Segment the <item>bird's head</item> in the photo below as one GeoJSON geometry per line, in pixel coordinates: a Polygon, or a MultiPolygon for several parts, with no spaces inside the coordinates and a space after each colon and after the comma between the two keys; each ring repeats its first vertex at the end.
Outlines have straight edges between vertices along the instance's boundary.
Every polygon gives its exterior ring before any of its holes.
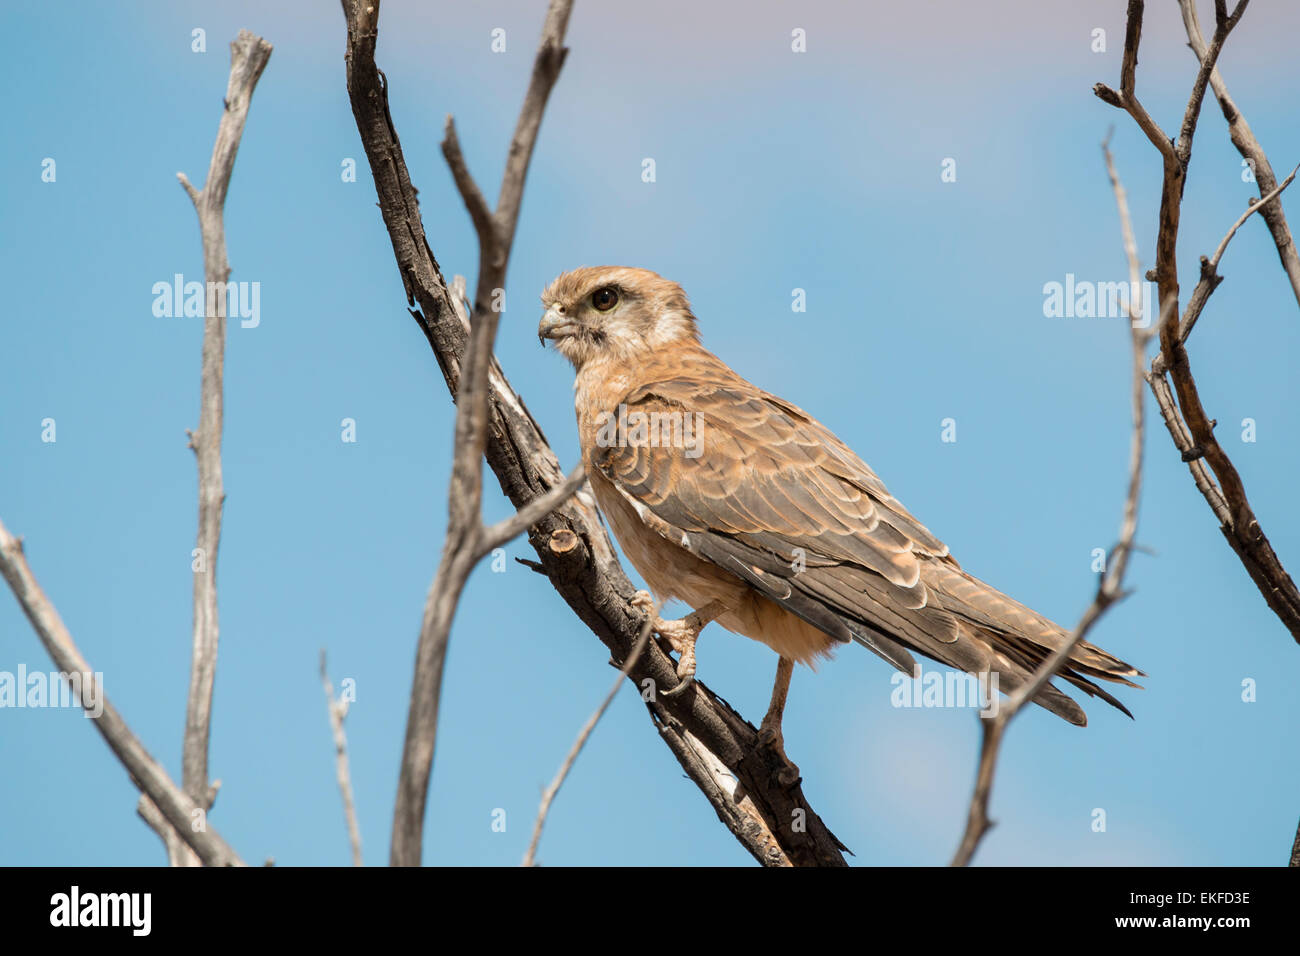
{"type": "Polygon", "coordinates": [[[549,338],[578,371],[591,360],[607,357],[625,362],[679,340],[698,341],[696,321],[682,287],[646,269],[604,266],[580,268],[557,276],[541,295],[545,311],[537,330],[543,345],[549,338]]]}

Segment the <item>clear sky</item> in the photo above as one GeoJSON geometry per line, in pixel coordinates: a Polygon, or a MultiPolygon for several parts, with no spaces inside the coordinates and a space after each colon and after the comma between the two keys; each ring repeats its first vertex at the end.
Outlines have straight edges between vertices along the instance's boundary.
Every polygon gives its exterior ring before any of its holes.
{"type": "MultiPolygon", "coordinates": [[[[260,325],[230,329],[226,368],[225,521],[218,577],[222,626],[210,769],[223,785],[210,820],[249,862],[346,864],[348,852],[316,655],[327,648],[333,682],[357,682],[347,728],[367,863],[385,863],[417,627],[444,533],[453,405],[405,301],[345,92],[343,17],[336,4],[209,2],[13,5],[0,79],[9,93],[0,168],[0,260],[9,307],[0,328],[0,514],[127,721],[177,778],[189,662],[196,477],[184,430],[196,426],[201,320],[153,315],[153,283],[203,273],[195,215],[174,174],[204,179],[226,84],[229,40],[245,26],[276,46],[254,100],[225,211],[232,279],[260,282],[260,325]],[[340,441],[342,419],[356,420],[357,442],[340,441]],[[193,29],[206,29],[207,53],[191,52],[193,29]],[[55,419],[57,441],[42,442],[42,420],[55,419]]],[[[577,2],[568,58],[541,130],[510,270],[498,356],[568,469],[578,453],[567,364],[537,346],[538,293],[556,273],[583,264],[641,265],[683,283],[709,346],[751,380],[815,413],[863,456],[970,571],[1069,627],[1093,595],[1092,553],[1116,539],[1128,456],[1127,333],[1117,319],[1044,317],[1044,284],[1127,278],[1118,224],[1098,145],[1111,125],[1145,268],[1152,263],[1160,161],[1132,122],[1091,95],[1093,82],[1118,83],[1125,3],[920,1],[915,4],[577,2]],[[807,312],[791,312],[793,289],[806,290],[807,312]],[[791,51],[793,29],[806,30],[807,52],[791,51]]],[[[976,860],[984,864],[1282,864],[1300,813],[1296,678],[1300,651],[1246,577],[1159,423],[1152,424],[1132,596],[1102,621],[1093,639],[1150,674],[1143,691],[1121,691],[1135,721],[1093,701],[1083,731],[1034,708],[1011,729],[993,801],[994,829],[976,860]]],[[[452,631],[424,859],[437,864],[516,864],[524,853],[540,793],[613,678],[606,652],[542,578],[511,561],[506,572],[475,571],[452,631]]],[[[893,708],[889,667],[856,646],[793,681],[785,734],[810,802],[863,865],[946,863],[961,832],[979,741],[969,710],[893,708]]],[[[454,113],[470,167],[493,198],[544,15],[544,0],[420,4],[390,0],[382,7],[378,56],[432,246],[446,274],[474,274],[477,244],[438,148],[445,113],[454,113]],[[505,29],[506,52],[491,52],[492,29],[505,29]]],[[[1239,232],[1189,349],[1203,397],[1283,563],[1300,568],[1294,477],[1300,464],[1299,314],[1262,221],[1239,232]]],[[[538,856],[546,864],[744,864],[748,859],[659,741],[633,689],[623,688],[557,801],[538,856]]],[[[74,710],[0,709],[0,864],[160,864],[161,845],[135,814],[136,791],[87,720],[74,710]]],[[[1220,62],[1228,84],[1280,174],[1300,161],[1294,7],[1252,5],[1220,62]]],[[[1180,263],[1184,293],[1252,192],[1212,100],[1200,125],[1184,206],[1180,263]]],[[[1172,2],[1149,7],[1138,89],[1164,128],[1176,128],[1195,69],[1172,2]]],[[[700,676],[754,722],[763,715],[776,659],[767,648],[713,627],[699,641],[700,676]]],[[[44,652],[9,594],[0,595],[0,671],[50,670],[44,652]]],[[[489,474],[486,517],[509,511],[489,474]]]]}

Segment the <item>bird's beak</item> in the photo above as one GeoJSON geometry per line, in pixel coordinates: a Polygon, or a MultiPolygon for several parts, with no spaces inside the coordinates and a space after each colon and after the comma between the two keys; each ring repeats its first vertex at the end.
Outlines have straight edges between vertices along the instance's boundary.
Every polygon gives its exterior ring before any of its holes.
{"type": "Polygon", "coordinates": [[[556,307],[552,305],[544,314],[539,324],[538,330],[539,340],[544,347],[546,339],[558,340],[576,334],[577,326],[573,320],[559,311],[556,307]]]}

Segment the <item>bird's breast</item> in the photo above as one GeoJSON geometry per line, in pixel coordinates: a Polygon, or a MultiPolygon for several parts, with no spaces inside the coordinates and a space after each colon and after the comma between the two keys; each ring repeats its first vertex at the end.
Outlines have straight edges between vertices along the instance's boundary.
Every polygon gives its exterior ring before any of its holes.
{"type": "Polygon", "coordinates": [[[729,609],[716,622],[725,629],[763,643],[780,655],[809,665],[829,653],[836,643],[827,634],[757,593],[740,578],[695,555],[652,529],[604,474],[588,465],[588,473],[594,496],[624,554],[659,600],[679,599],[694,610],[718,600],[729,609]]]}

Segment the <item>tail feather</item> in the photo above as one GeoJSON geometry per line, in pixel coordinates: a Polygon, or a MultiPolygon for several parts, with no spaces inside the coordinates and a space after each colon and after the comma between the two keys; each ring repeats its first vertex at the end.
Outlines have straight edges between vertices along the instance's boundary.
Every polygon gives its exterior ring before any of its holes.
{"type": "MultiPolygon", "coordinates": [[[[954,614],[962,624],[963,640],[989,645],[997,658],[1000,688],[1013,693],[1056,651],[1067,644],[1070,634],[1053,622],[947,562],[932,563],[926,582],[934,604],[954,614]]],[[[1130,677],[1146,677],[1142,671],[1088,641],[1078,642],[1056,676],[1090,696],[1101,699],[1131,718],[1129,708],[1096,682],[1102,681],[1140,688],[1130,677]]],[[[1034,698],[1034,702],[1076,725],[1086,725],[1086,715],[1075,701],[1049,682],[1034,698]]]]}

